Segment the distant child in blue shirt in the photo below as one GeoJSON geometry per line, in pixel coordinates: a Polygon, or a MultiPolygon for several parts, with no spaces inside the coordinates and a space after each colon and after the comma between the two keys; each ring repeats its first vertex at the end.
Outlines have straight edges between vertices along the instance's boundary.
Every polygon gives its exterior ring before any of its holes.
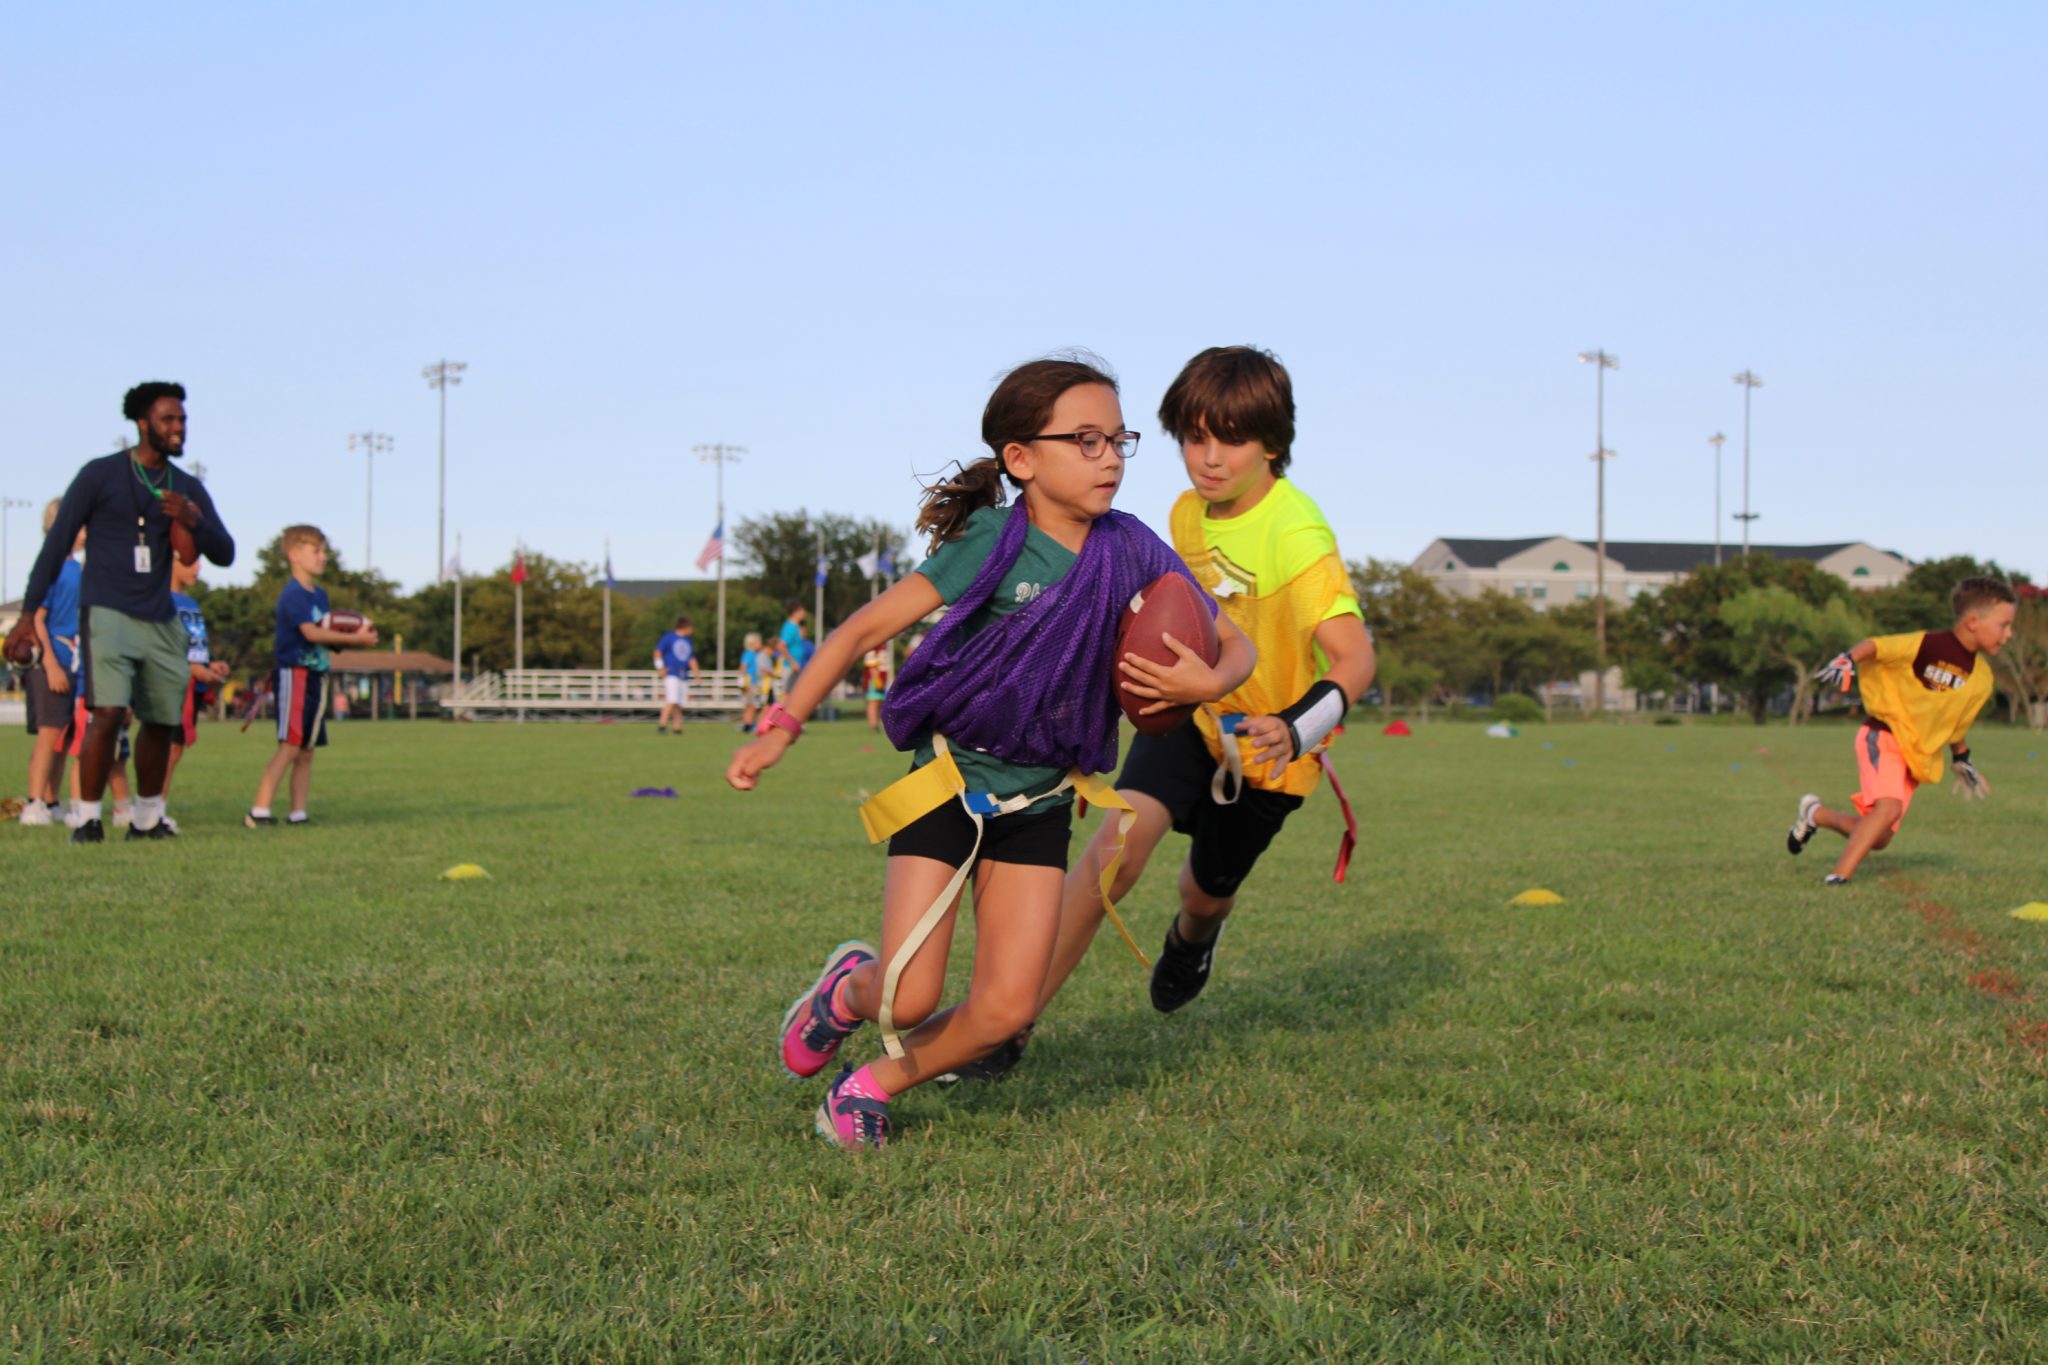
{"type": "Polygon", "coordinates": [[[743,732],[750,732],[757,716],[757,695],[760,659],[763,649],[763,638],[759,632],[748,632],[743,638],[739,667],[742,677],[742,714],[738,728],[743,732]]]}
{"type": "Polygon", "coordinates": [[[692,619],[686,615],[676,619],[673,630],[662,637],[655,650],[655,664],[663,673],[664,704],[657,723],[657,734],[661,734],[672,722],[676,733],[681,734],[688,677],[695,668],[692,619]]]}
{"type": "Polygon", "coordinates": [[[280,544],[292,574],[276,603],[275,662],[273,677],[279,746],[267,764],[245,824],[251,830],[275,825],[270,804],[287,768],[291,769],[289,824],[305,823],[314,748],[326,745],[325,721],[330,700],[328,646],[357,647],[377,644],[378,634],[368,620],[360,631],[346,632],[330,629],[328,595],[316,582],[328,565],[328,543],[319,528],[297,524],[284,530],[280,544]]]}
{"type": "Polygon", "coordinates": [[[799,601],[791,600],[788,604],[788,616],[780,630],[780,637],[786,656],[796,668],[800,669],[807,664],[813,650],[813,644],[806,637],[804,626],[809,614],[807,607],[799,601]]]}
{"type": "MultiPolygon", "coordinates": [[[[198,563],[187,564],[174,558],[171,570],[171,599],[187,638],[187,660],[191,677],[186,692],[181,730],[172,745],[165,782],[166,800],[184,749],[196,742],[198,717],[203,707],[211,701],[212,689],[226,679],[230,668],[226,662],[212,660],[206,622],[198,602],[189,593],[198,580],[198,563]]],[[[175,831],[177,824],[166,814],[165,819],[175,831]]]]}
{"type": "MultiPolygon", "coordinates": [[[[28,762],[27,802],[18,819],[22,825],[45,826],[56,824],[57,791],[65,765],[65,737],[73,718],[81,570],[76,555],[86,535],[80,530],[71,557],[64,559],[34,620],[42,660],[25,676],[29,727],[35,738],[28,762]]],[[[60,503],[53,499],[44,510],[43,525],[46,534],[55,520],[60,503]]]]}

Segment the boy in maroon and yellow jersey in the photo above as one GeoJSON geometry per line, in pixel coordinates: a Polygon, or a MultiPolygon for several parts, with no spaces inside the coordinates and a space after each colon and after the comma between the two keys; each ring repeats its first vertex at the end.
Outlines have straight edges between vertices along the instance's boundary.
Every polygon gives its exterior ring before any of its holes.
{"type": "Polygon", "coordinates": [[[1954,624],[1950,630],[1908,633],[1865,640],[1821,669],[1815,677],[1844,691],[1857,681],[1868,719],[1855,735],[1860,788],[1853,798],[1854,814],[1828,809],[1815,794],[1804,795],[1787,839],[1788,851],[1799,855],[1819,827],[1845,835],[1848,843],[1825,885],[1845,885],[1866,854],[1890,844],[1919,784],[1942,780],[1942,748],[1950,749],[1960,795],[1980,799],[1991,790],[1971,760],[1966,737],[1972,722],[1993,693],[1992,659],[2011,637],[2016,609],[2014,589],[1996,578],[1972,577],[1960,581],[1951,594],[1954,624]]]}

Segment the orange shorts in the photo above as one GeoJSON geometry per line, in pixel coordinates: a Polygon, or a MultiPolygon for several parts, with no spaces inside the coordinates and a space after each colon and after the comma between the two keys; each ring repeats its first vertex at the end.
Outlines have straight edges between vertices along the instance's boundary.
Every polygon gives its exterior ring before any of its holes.
{"type": "Polygon", "coordinates": [[[1900,802],[1900,816],[1891,827],[1896,832],[1918,784],[1909,769],[1891,732],[1865,724],[1856,733],[1855,741],[1860,787],[1852,800],[1859,815],[1868,815],[1879,800],[1890,799],[1900,802]]]}

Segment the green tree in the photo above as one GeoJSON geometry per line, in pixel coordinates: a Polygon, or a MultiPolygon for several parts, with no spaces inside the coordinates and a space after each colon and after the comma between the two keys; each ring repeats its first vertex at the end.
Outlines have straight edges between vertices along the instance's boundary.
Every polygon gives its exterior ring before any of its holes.
{"type": "Polygon", "coordinates": [[[2012,637],[1994,661],[1995,675],[2008,699],[2011,717],[2016,721],[2022,718],[2035,730],[2048,729],[2048,590],[2025,583],[2016,586],[2019,598],[2012,637]]]}
{"type": "Polygon", "coordinates": [[[1893,634],[1944,629],[1952,623],[1950,593],[1963,577],[1992,576],[2018,584],[2028,582],[2026,575],[2009,573],[1994,561],[1980,561],[1968,555],[1954,555],[1913,565],[1902,582],[1870,592],[1866,598],[1876,634],[1893,634]]]}
{"type": "Polygon", "coordinates": [[[1437,666],[1399,651],[1376,650],[1375,684],[1381,689],[1383,717],[1391,721],[1394,705],[1399,704],[1417,707],[1420,718],[1427,721],[1430,700],[1442,679],[1442,672],[1437,666]]]}
{"type": "MultiPolygon", "coordinates": [[[[524,663],[527,668],[594,668],[600,666],[602,646],[602,587],[592,582],[589,568],[528,551],[524,557],[528,576],[523,593],[524,663]]],[[[514,663],[514,587],[509,564],[487,576],[465,577],[463,647],[486,670],[508,670],[514,663]]],[[[621,661],[617,656],[618,629],[614,618],[615,666],[621,661]]],[[[620,600],[614,595],[615,614],[620,600]]]]}
{"type": "Polygon", "coordinates": [[[1860,603],[1836,596],[1818,604],[1800,599],[1785,587],[1776,584],[1748,589],[1725,602],[1719,610],[1738,651],[1753,657],[1757,674],[1775,673],[1782,681],[1789,675],[1794,691],[1789,723],[1802,724],[1810,711],[1815,689],[1812,673],[1831,656],[1849,648],[1868,635],[1868,620],[1860,603]]]}
{"type": "Polygon", "coordinates": [[[1855,601],[1852,589],[1843,579],[1821,570],[1811,561],[1784,560],[1753,553],[1718,567],[1703,566],[1654,594],[1639,596],[1621,622],[1632,649],[1659,650],[1674,674],[1691,681],[1716,683],[1743,698],[1755,724],[1764,724],[1770,696],[1788,682],[1786,664],[1740,644],[1720,610],[1725,603],[1753,588],[1780,586],[1808,605],[1822,606],[1831,601],[1855,601]]]}
{"type": "Polygon", "coordinates": [[[824,605],[827,622],[812,625],[821,635],[829,624],[837,624],[870,599],[873,581],[860,572],[856,561],[873,552],[879,535],[881,546],[892,555],[898,576],[910,570],[906,539],[899,529],[872,519],[858,519],[830,512],[814,517],[802,509],[792,513],[777,513],[740,520],[733,533],[734,560],[751,576],[759,593],[782,604],[792,600],[814,604],[821,530],[827,574],[824,605]]]}
{"type": "MultiPolygon", "coordinates": [[[[648,602],[634,624],[630,648],[622,653],[615,649],[615,666],[636,667],[647,665],[661,636],[672,629],[677,618],[685,615],[693,619],[697,654],[704,667],[717,667],[717,588],[715,582],[687,582],[648,602]]],[[[786,616],[785,601],[762,592],[756,580],[728,578],[726,584],[727,667],[736,667],[745,635],[753,631],[772,638],[786,616]]],[[[628,639],[615,631],[615,639],[628,639]]]]}
{"type": "Polygon", "coordinates": [[[1406,563],[1369,559],[1348,564],[1352,586],[1376,645],[1390,648],[1413,647],[1446,626],[1451,610],[1451,602],[1428,575],[1406,563]]]}

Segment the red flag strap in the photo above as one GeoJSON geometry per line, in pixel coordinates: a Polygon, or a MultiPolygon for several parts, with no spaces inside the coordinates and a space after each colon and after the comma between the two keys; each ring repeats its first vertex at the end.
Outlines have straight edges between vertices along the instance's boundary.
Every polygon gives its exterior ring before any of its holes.
{"type": "Polygon", "coordinates": [[[1317,755],[1333,792],[1339,801],[1346,827],[1341,843],[1333,874],[1333,880],[1340,884],[1344,882],[1350,861],[1357,842],[1357,824],[1353,809],[1340,783],[1327,751],[1317,755]]]}

